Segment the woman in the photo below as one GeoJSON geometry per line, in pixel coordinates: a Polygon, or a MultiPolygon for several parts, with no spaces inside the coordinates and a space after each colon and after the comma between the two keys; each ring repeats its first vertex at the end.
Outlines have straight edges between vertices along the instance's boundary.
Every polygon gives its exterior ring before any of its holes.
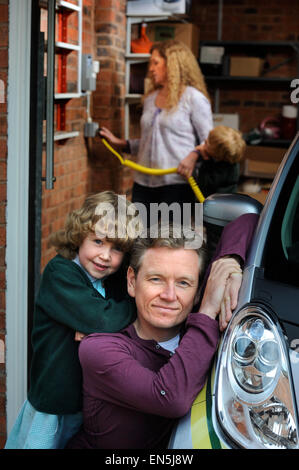
{"type": "Polygon", "coordinates": [[[132,198],[133,202],[143,202],[147,207],[150,202],[165,202],[169,204],[173,202],[191,202],[195,201],[193,192],[183,175],[187,175],[191,165],[193,169],[198,156],[195,146],[206,139],[213,126],[211,108],[204,79],[196,59],[189,48],[181,42],[173,40],[154,44],[151,50],[141,121],[141,139],[125,141],[114,136],[107,128],[102,128],[101,135],[109,140],[113,144],[120,147],[126,152],[137,156],[138,163],[147,167],[156,168],[164,168],[177,167],[180,174],[176,173],[159,176],[143,174],[139,172],[135,174],[132,198]]]}

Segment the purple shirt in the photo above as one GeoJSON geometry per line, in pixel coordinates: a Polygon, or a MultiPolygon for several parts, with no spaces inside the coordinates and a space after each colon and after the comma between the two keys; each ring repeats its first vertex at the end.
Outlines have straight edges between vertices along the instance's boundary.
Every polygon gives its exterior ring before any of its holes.
{"type": "Polygon", "coordinates": [[[219,336],[218,323],[207,316],[199,313],[189,314],[186,324],[186,330],[174,355],[163,348],[155,341],[138,338],[133,324],[117,334],[93,334],[86,337],[80,345],[79,355],[84,377],[83,383],[84,403],[83,411],[84,421],[84,429],[71,442],[67,448],[103,448],[107,449],[138,448],[165,448],[175,419],[187,413],[199,391],[204,385],[211,361],[216,350],[219,336]]]}
{"type": "MultiPolygon", "coordinates": [[[[177,418],[182,416],[188,412],[195,398],[203,386],[213,357],[216,350],[219,336],[218,322],[201,313],[191,313],[187,319],[184,333],[175,354],[165,350],[153,340],[144,340],[138,337],[132,324],[120,333],[110,334],[93,334],[86,337],[82,342],[79,349],[79,356],[83,371],[83,401],[84,429],[71,439],[67,448],[95,448],[116,449],[133,448],[138,449],[145,448],[149,449],[166,448],[170,432],[177,418]]],[[[217,248],[214,259],[230,254],[239,255],[244,261],[258,218],[256,214],[246,214],[225,227],[221,241],[217,248]]]]}

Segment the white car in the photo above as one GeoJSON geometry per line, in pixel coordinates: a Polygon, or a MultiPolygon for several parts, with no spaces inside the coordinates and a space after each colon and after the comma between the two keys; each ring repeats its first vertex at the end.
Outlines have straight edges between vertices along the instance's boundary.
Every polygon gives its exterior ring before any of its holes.
{"type": "MultiPolygon", "coordinates": [[[[180,420],[171,437],[169,448],[207,449],[226,448],[249,449],[299,449],[298,422],[299,390],[299,133],[282,161],[260,216],[250,248],[246,263],[237,307],[221,341],[216,360],[204,389],[199,394],[187,416],[180,420]]],[[[238,200],[238,195],[225,195],[225,197],[214,195],[211,202],[217,202],[219,213],[228,216],[238,200]]],[[[207,200],[206,216],[214,206],[207,200]]]]}

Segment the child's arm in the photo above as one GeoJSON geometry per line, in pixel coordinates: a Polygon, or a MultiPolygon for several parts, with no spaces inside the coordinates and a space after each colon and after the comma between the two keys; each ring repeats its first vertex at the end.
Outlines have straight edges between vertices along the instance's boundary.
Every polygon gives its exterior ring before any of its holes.
{"type": "Polygon", "coordinates": [[[119,301],[111,297],[106,299],[98,295],[81,269],[74,263],[61,257],[55,257],[47,266],[44,271],[39,292],[36,303],[38,308],[45,314],[56,321],[63,324],[71,329],[75,332],[78,331],[84,334],[90,334],[94,332],[115,332],[125,327],[135,319],[136,312],[136,308],[129,296],[124,296],[119,301]]]}
{"type": "Polygon", "coordinates": [[[75,341],[81,341],[86,335],[78,331],[76,331],[75,334],[75,341]]]}

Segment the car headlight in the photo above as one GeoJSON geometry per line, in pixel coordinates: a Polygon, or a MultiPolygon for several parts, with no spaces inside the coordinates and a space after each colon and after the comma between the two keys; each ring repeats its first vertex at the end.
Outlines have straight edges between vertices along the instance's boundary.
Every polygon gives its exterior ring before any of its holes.
{"type": "Polygon", "coordinates": [[[298,448],[298,434],[297,417],[295,412],[293,394],[285,341],[280,329],[273,321],[263,308],[251,305],[239,311],[232,320],[222,345],[216,379],[216,415],[221,428],[234,444],[240,447],[248,448],[289,449],[298,448]]]}

